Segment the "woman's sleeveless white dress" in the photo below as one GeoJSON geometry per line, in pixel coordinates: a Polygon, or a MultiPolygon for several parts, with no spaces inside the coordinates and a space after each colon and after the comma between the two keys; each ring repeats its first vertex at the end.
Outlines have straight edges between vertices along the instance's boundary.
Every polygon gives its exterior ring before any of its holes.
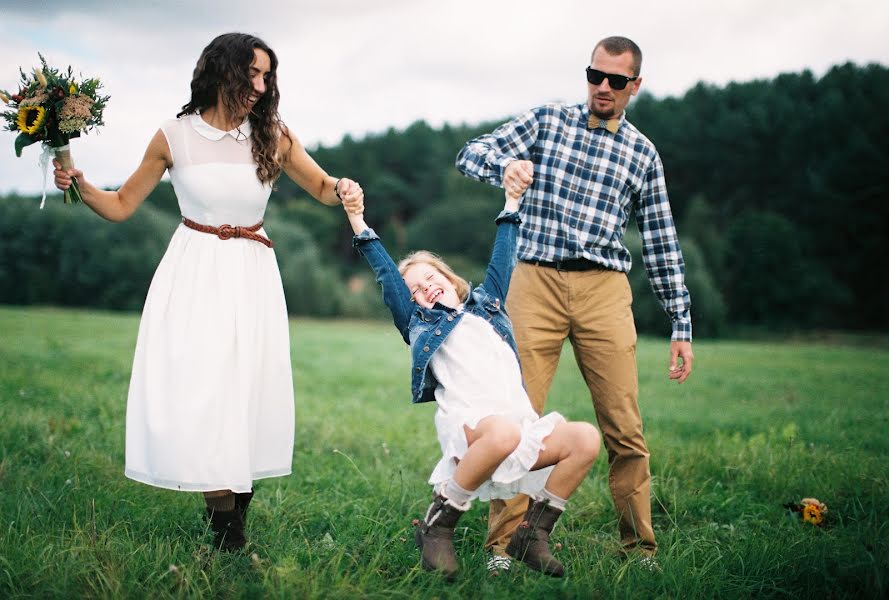
{"type": "MultiPolygon", "coordinates": [[[[291,473],[294,432],[294,406],[288,323],[283,288],[274,250],[256,241],[242,238],[226,240],[179,225],[153,278],[142,315],[129,390],[126,423],[126,477],[151,485],[185,491],[231,490],[235,492],[250,492],[253,480],[291,473]]],[[[205,225],[251,226],[262,220],[272,187],[259,182],[252,157],[249,122],[230,132],[214,129],[197,114],[164,123],[162,127],[174,162],[169,171],[183,217],[205,225]]]]}

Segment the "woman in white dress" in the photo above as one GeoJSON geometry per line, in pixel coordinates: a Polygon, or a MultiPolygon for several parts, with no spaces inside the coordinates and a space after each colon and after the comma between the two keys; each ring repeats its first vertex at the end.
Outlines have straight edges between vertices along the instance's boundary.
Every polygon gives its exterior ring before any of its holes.
{"type": "Polygon", "coordinates": [[[150,142],[140,165],[118,191],[104,191],[90,184],[79,169],[62,170],[55,162],[55,184],[64,191],[76,176],[86,205],[105,219],[121,222],[131,216],[169,170],[183,217],[151,282],[140,325],[128,396],[126,427],[126,476],[149,485],[204,494],[217,548],[237,551],[245,546],[244,523],[254,480],[291,473],[294,431],[294,410],[288,322],[281,279],[271,242],[261,225],[273,183],[282,171],[320,202],[361,212],[364,193],[355,181],[332,178],[316,164],[278,117],[277,56],[262,40],[246,34],[232,33],[218,36],[204,50],[197,63],[191,84],[191,98],[176,118],[164,123],[150,142]]]}
{"type": "Polygon", "coordinates": [[[562,564],[551,555],[548,538],[568,499],[587,474],[597,456],[600,443],[598,432],[589,422],[568,422],[556,412],[541,417],[534,411],[523,385],[511,323],[503,306],[515,262],[516,234],[520,222],[519,197],[507,195],[503,212],[497,217],[497,232],[484,283],[473,289],[434,254],[424,251],[412,253],[396,266],[373,230],[369,229],[361,213],[348,214],[354,234],[353,245],[368,261],[382,289],[383,298],[404,341],[411,347],[412,402],[436,401],[435,427],[442,455],[429,480],[435,491],[433,500],[415,535],[424,568],[453,577],[458,569],[452,538],[457,521],[468,509],[472,500],[507,499],[521,492],[532,498],[523,522],[505,552],[534,569],[558,578],[564,573],[562,564]]]}

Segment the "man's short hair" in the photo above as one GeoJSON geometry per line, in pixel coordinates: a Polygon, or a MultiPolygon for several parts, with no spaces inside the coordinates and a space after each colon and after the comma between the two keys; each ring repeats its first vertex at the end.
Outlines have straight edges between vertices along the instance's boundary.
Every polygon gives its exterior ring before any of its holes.
{"type": "Polygon", "coordinates": [[[631,40],[627,38],[619,36],[611,36],[603,39],[598,42],[594,48],[592,54],[594,55],[596,50],[601,47],[609,54],[613,56],[621,55],[626,52],[631,52],[633,59],[633,75],[637,76],[641,73],[642,54],[638,45],[631,40]]]}

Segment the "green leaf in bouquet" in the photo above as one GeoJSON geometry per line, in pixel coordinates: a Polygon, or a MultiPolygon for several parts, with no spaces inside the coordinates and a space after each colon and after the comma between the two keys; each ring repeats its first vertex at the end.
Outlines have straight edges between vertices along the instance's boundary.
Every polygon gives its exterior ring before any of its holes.
{"type": "Polygon", "coordinates": [[[22,150],[23,148],[35,143],[38,141],[35,137],[24,133],[20,133],[16,138],[14,143],[16,155],[17,157],[21,157],[22,150]]]}

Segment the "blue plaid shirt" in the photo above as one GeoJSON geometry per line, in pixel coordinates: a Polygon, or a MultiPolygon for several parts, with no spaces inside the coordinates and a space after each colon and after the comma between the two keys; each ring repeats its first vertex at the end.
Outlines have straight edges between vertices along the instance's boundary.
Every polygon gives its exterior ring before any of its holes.
{"type": "Polygon", "coordinates": [[[517,253],[519,259],[549,261],[584,258],[613,270],[629,272],[633,260],[622,240],[632,211],[635,215],[643,243],[643,259],[654,293],[672,320],[672,340],[691,340],[690,296],[684,282],[684,263],[668,199],[662,162],[653,144],[623,116],[616,135],[603,128],[587,130],[589,107],[584,103],[577,105],[551,104],[535,108],[489,133],[467,142],[458,155],[456,166],[466,176],[501,187],[505,167],[514,160],[530,160],[534,165],[534,180],[524,196],[521,211],[524,224],[519,231],[517,253]]]}

